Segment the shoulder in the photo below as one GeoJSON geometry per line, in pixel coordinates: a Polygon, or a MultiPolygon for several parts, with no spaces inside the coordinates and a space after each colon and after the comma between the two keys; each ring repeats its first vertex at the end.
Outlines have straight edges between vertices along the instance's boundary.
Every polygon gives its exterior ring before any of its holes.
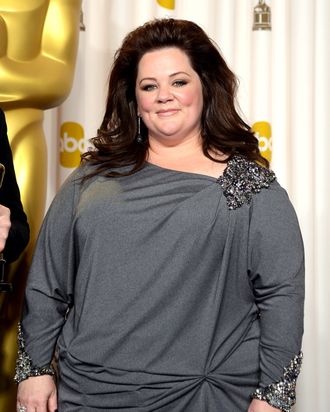
{"type": "Polygon", "coordinates": [[[54,199],[55,203],[67,202],[71,204],[72,200],[75,204],[81,196],[89,187],[94,185],[95,181],[103,178],[99,175],[89,176],[95,170],[95,166],[85,162],[80,165],[75,169],[72,172],[64,181],[54,199]]]}
{"type": "Polygon", "coordinates": [[[250,204],[253,197],[265,189],[269,189],[272,185],[275,190],[281,188],[276,181],[276,177],[274,172],[251,161],[241,156],[234,156],[229,162],[222,176],[217,180],[222,189],[227,201],[228,208],[231,210],[236,209],[245,204],[250,204]]]}
{"type": "MultiPolygon", "coordinates": [[[[93,166],[92,166],[88,163],[81,163],[77,168],[73,170],[71,174],[65,179],[61,187],[61,189],[65,188],[69,186],[74,186],[78,187],[79,186],[83,186],[84,182],[88,182],[89,180],[89,179],[85,179],[92,171],[93,166]]],[[[90,179],[91,180],[93,180],[93,178],[90,179]]]]}
{"type": "Polygon", "coordinates": [[[72,197],[76,197],[82,189],[84,183],[84,178],[87,173],[87,168],[84,164],[74,169],[68,177],[64,181],[61,185],[52,203],[52,207],[55,203],[66,201],[66,200],[70,202],[72,197]]]}

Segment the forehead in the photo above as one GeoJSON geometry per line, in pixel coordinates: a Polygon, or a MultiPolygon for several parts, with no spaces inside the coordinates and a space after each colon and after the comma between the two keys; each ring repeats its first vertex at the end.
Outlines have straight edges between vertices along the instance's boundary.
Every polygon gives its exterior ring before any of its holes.
{"type": "Polygon", "coordinates": [[[142,57],[138,65],[138,72],[153,71],[157,70],[163,72],[174,70],[183,69],[193,71],[190,60],[188,56],[185,52],[180,49],[176,47],[168,47],[164,48],[158,49],[145,53],[142,57]]]}

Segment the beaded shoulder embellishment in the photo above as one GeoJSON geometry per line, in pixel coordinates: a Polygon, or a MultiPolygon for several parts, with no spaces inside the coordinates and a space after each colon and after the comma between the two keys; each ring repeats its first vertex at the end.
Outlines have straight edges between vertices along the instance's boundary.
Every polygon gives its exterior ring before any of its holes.
{"type": "Polygon", "coordinates": [[[221,187],[227,200],[227,205],[230,210],[237,209],[245,203],[250,203],[253,194],[259,193],[262,188],[268,188],[271,182],[276,179],[274,172],[271,171],[241,156],[235,156],[229,161],[224,173],[217,181],[221,187]]]}
{"type": "Polygon", "coordinates": [[[52,365],[42,367],[38,367],[32,364],[32,361],[25,349],[25,342],[21,326],[19,323],[18,328],[18,354],[16,362],[16,371],[14,379],[17,384],[24,380],[28,378],[33,376],[50,375],[55,375],[55,370],[52,365]]]}
{"type": "Polygon", "coordinates": [[[293,358],[287,368],[284,368],[284,375],[279,381],[268,386],[264,388],[259,388],[252,394],[252,398],[266,401],[268,403],[275,408],[279,409],[283,412],[290,412],[292,407],[296,401],[295,391],[296,387],[296,382],[301,369],[302,362],[303,356],[301,352],[293,358]]]}

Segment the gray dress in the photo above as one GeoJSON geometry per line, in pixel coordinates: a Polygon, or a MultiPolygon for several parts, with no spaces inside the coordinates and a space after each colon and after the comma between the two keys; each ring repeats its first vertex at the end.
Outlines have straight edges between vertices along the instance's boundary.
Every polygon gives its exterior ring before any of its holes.
{"type": "Polygon", "coordinates": [[[143,169],[131,176],[114,178],[96,177],[81,184],[80,177],[90,170],[89,166],[80,167],[62,187],[49,210],[41,230],[29,276],[19,335],[20,350],[17,363],[16,380],[51,372],[49,366],[57,343],[59,375],[59,412],[93,411],[232,412],[247,411],[252,395],[288,412],[294,401],[295,385],[301,362],[300,349],[303,330],[304,262],[302,241],[295,213],[286,193],[280,186],[272,173],[240,157],[235,157],[228,165],[223,176],[218,179],[203,175],[174,171],[146,163],[143,169]]]}

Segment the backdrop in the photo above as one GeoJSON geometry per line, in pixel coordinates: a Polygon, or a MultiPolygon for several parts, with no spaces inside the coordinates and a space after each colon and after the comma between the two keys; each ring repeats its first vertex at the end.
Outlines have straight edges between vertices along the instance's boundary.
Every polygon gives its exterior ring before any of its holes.
{"type": "Polygon", "coordinates": [[[330,193],[328,179],[330,175],[330,140],[327,135],[330,129],[330,54],[330,4],[329,0],[267,0],[270,11],[262,1],[247,0],[83,0],[80,39],[74,86],[70,96],[61,107],[46,112],[45,121],[48,152],[48,184],[47,207],[59,186],[79,160],[79,153],[89,146],[88,139],[94,136],[102,118],[106,94],[106,84],[113,55],[127,32],[153,17],[170,16],[193,20],[203,27],[219,45],[225,58],[240,80],[239,103],[247,121],[254,126],[260,140],[260,147],[269,156],[272,148],[272,168],[276,173],[279,181],[287,190],[298,214],[305,242],[307,278],[306,317],[304,343],[304,364],[298,387],[298,400],[295,412],[329,412],[330,353],[329,306],[330,284],[329,270],[330,264],[330,193]],[[265,23],[264,30],[252,30],[254,18],[258,23],[265,23]],[[271,11],[271,27],[267,23],[271,11]]]}

